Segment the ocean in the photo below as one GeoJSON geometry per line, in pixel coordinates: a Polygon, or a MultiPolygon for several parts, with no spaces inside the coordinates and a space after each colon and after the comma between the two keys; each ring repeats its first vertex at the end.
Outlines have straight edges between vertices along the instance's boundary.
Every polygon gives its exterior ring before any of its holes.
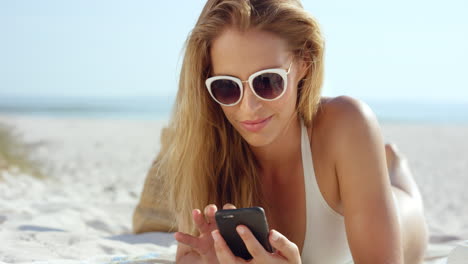
{"type": "MultiPolygon", "coordinates": [[[[127,97],[0,97],[0,113],[20,115],[77,118],[133,119],[148,120],[164,120],[169,118],[173,106],[174,98],[169,96],[153,97],[142,97],[131,96],[127,97]]],[[[367,103],[378,117],[379,122],[440,123],[459,123],[468,124],[468,103],[431,102],[367,100],[362,100],[367,103]]]]}

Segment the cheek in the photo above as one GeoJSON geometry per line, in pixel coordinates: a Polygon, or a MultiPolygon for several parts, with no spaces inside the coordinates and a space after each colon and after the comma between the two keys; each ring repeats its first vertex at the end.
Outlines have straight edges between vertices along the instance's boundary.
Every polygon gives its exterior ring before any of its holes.
{"type": "Polygon", "coordinates": [[[288,113],[294,110],[296,106],[297,94],[297,88],[293,87],[293,84],[289,83],[288,82],[288,86],[287,90],[281,98],[277,101],[273,101],[272,103],[274,103],[274,108],[279,111],[288,113]]]}
{"type": "Polygon", "coordinates": [[[224,114],[228,120],[228,122],[229,120],[232,124],[234,120],[235,122],[235,107],[230,106],[232,107],[221,106],[221,108],[224,113],[224,114]]]}

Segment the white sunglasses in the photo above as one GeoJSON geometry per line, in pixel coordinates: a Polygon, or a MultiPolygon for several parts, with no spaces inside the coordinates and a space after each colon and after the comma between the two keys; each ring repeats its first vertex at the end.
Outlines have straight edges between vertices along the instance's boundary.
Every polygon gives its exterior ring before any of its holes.
{"type": "Polygon", "coordinates": [[[282,97],[286,90],[287,86],[287,76],[290,72],[293,61],[292,60],[287,70],[279,68],[261,70],[249,76],[248,80],[243,81],[238,78],[230,76],[217,76],[209,77],[205,82],[207,88],[212,98],[221,105],[228,106],[232,106],[238,104],[241,100],[243,96],[243,92],[244,88],[243,83],[248,82],[253,93],[262,100],[269,101],[273,101],[282,97]]]}

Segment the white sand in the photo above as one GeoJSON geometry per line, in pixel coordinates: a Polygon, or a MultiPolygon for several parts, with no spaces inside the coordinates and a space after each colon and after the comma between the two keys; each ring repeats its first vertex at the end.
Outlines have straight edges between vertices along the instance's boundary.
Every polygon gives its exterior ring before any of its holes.
{"type": "MultiPolygon", "coordinates": [[[[0,173],[0,262],[13,263],[81,263],[116,263],[127,258],[128,263],[169,263],[163,259],[173,260],[176,248],[172,234],[163,233],[131,234],[131,216],[141,191],[146,173],[158,150],[160,130],[165,121],[141,121],[62,119],[12,116],[1,115],[0,122],[13,126],[26,142],[39,144],[33,153],[35,158],[42,161],[47,172],[48,179],[41,180],[25,175],[16,175],[12,173],[0,173]],[[146,262],[138,261],[137,257],[148,258],[146,262]]],[[[468,194],[465,189],[468,184],[468,125],[383,124],[382,128],[386,141],[395,142],[408,158],[417,182],[420,186],[426,206],[426,212],[431,233],[431,244],[427,253],[427,263],[445,263],[444,257],[429,261],[431,256],[446,256],[458,241],[468,238],[468,212],[466,205],[468,194]]]]}

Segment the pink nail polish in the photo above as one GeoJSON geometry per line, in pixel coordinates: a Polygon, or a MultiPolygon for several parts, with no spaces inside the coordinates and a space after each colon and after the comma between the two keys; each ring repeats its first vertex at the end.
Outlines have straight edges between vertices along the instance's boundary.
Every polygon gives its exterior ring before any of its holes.
{"type": "Polygon", "coordinates": [[[237,229],[238,233],[242,235],[245,233],[245,228],[240,226],[238,226],[237,229]]]}
{"type": "Polygon", "coordinates": [[[219,234],[215,231],[217,230],[211,232],[211,233],[214,240],[217,241],[219,240],[219,234]]]}
{"type": "Polygon", "coordinates": [[[276,230],[272,230],[272,232],[271,237],[273,241],[277,241],[279,238],[279,234],[276,230]]]}

